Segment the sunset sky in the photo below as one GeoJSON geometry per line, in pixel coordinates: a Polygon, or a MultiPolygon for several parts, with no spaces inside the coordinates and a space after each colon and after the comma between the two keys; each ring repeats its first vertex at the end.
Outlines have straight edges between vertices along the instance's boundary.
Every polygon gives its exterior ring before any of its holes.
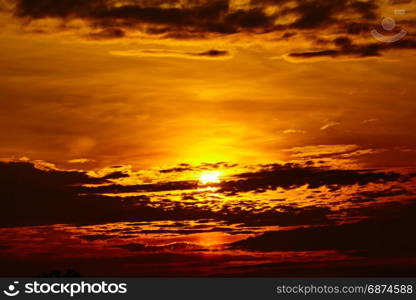
{"type": "Polygon", "coordinates": [[[365,166],[407,166],[415,163],[415,90],[414,79],[416,42],[414,38],[416,6],[409,1],[335,1],[288,1],[284,0],[252,1],[112,1],[108,0],[56,1],[2,0],[0,20],[1,131],[2,143],[0,157],[42,160],[67,168],[80,167],[89,169],[117,164],[130,164],[136,167],[155,167],[174,164],[228,161],[248,163],[286,161],[326,151],[334,152],[354,149],[358,160],[365,166]],[[409,32],[404,40],[390,44],[380,43],[370,35],[371,29],[380,27],[381,19],[388,16],[396,18],[397,25],[409,32]],[[90,160],[83,166],[68,163],[78,159],[90,160]],[[406,14],[395,16],[394,9],[406,9],[406,14]]]}
{"type": "MultiPolygon", "coordinates": [[[[340,261],[352,253],[341,241],[333,247],[324,243],[335,233],[297,232],[300,236],[317,235],[321,246],[289,245],[276,249],[274,241],[286,238],[276,227],[294,230],[318,230],[315,226],[332,226],[351,239],[351,232],[371,232],[377,222],[402,234],[413,234],[416,185],[416,84],[416,2],[408,0],[54,0],[0,0],[0,179],[5,198],[0,231],[0,247],[11,251],[0,259],[10,262],[30,256],[20,248],[30,240],[29,233],[49,236],[51,245],[39,250],[40,256],[33,259],[35,275],[46,251],[56,251],[55,238],[64,244],[71,235],[81,238],[86,257],[107,247],[118,247],[124,251],[159,252],[173,243],[190,243],[184,248],[211,250],[213,244],[227,245],[231,258],[236,248],[242,251],[318,251],[300,256],[320,260],[320,256],[340,261]],[[112,232],[136,230],[141,225],[140,238],[133,243],[112,243],[112,232]],[[373,35],[374,30],[388,37],[406,32],[400,40],[390,43],[377,40],[373,35]],[[172,226],[180,238],[166,242],[163,229],[172,226]],[[72,228],[62,224],[101,224],[115,222],[107,227],[72,228]],[[390,31],[385,27],[388,16],[397,22],[390,31]],[[218,235],[201,238],[208,231],[218,228],[218,235]],[[400,222],[384,219],[393,211],[400,222]],[[349,227],[362,220],[371,220],[359,227],[349,227]],[[22,225],[31,227],[26,231],[13,228],[22,225]],[[151,222],[145,224],[119,223],[132,221],[151,222]],[[144,235],[153,230],[152,238],[144,235]],[[185,230],[192,230],[190,239],[185,230]]],[[[352,249],[373,258],[381,254],[363,239],[360,248],[352,242],[352,249]]],[[[392,250],[388,257],[403,258],[414,248],[404,245],[405,252],[392,250]]],[[[261,263],[283,261],[286,255],[264,258],[261,263]]],[[[415,255],[402,266],[416,266],[415,255]]],[[[126,275],[115,262],[116,274],[126,275]]],[[[235,273],[221,269],[214,274],[235,273]]],[[[197,274],[191,267],[184,274],[197,274]]],[[[251,261],[248,255],[237,259],[251,261]]],[[[35,240],[31,252],[37,253],[35,240]]],[[[393,241],[382,237],[388,245],[393,241]]]]}

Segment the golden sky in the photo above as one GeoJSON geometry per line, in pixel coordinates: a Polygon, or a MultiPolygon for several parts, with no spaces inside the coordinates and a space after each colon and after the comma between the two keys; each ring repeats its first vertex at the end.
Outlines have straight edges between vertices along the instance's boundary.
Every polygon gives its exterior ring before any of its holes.
{"type": "Polygon", "coordinates": [[[298,0],[234,0],[230,1],[154,0],[68,0],[57,2],[50,0],[2,0],[0,8],[0,158],[27,158],[51,162],[60,167],[92,169],[115,165],[130,165],[149,168],[186,163],[212,163],[222,161],[251,164],[287,161],[321,160],[346,167],[357,164],[364,167],[406,167],[415,165],[416,152],[416,111],[414,78],[416,65],[415,14],[416,5],[412,1],[298,0]],[[401,29],[406,29],[407,35],[395,44],[376,41],[369,32],[373,29],[391,36],[401,29]],[[395,30],[388,32],[380,26],[384,17],[393,17],[397,22],[395,30]],[[405,10],[403,14],[394,14],[397,9],[405,10]]]}
{"type": "Polygon", "coordinates": [[[32,276],[54,270],[74,269],[84,276],[294,276],[414,276],[416,267],[416,245],[412,239],[416,234],[416,96],[416,3],[407,0],[0,0],[0,250],[0,276],[32,276]]]}

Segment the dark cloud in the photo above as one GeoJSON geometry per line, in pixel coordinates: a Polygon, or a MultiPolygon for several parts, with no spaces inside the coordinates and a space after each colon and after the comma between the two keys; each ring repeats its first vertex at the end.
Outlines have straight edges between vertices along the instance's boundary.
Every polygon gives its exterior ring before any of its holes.
{"type": "MultiPolygon", "coordinates": [[[[42,170],[35,168],[33,164],[24,162],[14,162],[8,163],[0,162],[0,190],[2,194],[2,205],[0,222],[1,226],[31,224],[40,222],[48,224],[55,222],[63,222],[79,218],[84,215],[87,215],[96,209],[100,204],[99,199],[92,197],[83,202],[77,192],[77,187],[86,184],[99,184],[110,183],[110,179],[120,178],[125,176],[124,174],[117,172],[109,174],[107,176],[99,178],[90,177],[85,172],[50,170],[42,170]]],[[[110,214],[110,211],[118,207],[118,201],[109,198],[106,205],[102,206],[101,214],[110,214]]]]}
{"type": "Polygon", "coordinates": [[[217,57],[228,56],[229,54],[229,52],[225,50],[217,50],[213,49],[213,50],[204,51],[204,52],[195,53],[195,55],[200,56],[217,57]]]}
{"type": "MultiPolygon", "coordinates": [[[[414,193],[410,191],[404,189],[391,187],[391,188],[383,190],[377,191],[365,191],[357,193],[356,196],[354,196],[348,200],[349,202],[354,203],[361,203],[374,202],[378,200],[378,198],[393,198],[398,196],[407,195],[407,196],[414,195],[414,193]]],[[[361,211],[361,209],[359,213],[363,212],[361,211]]]]}
{"type": "Polygon", "coordinates": [[[254,251],[305,251],[336,250],[359,256],[386,256],[390,257],[401,256],[414,256],[416,249],[416,244],[410,237],[416,235],[416,228],[412,225],[416,216],[416,205],[414,203],[406,205],[398,205],[399,209],[394,211],[396,214],[389,214],[384,218],[380,218],[379,214],[377,218],[351,224],[335,225],[319,227],[305,228],[285,231],[267,232],[259,236],[250,238],[232,244],[232,248],[254,251]]]}
{"type": "Polygon", "coordinates": [[[167,220],[186,220],[211,218],[216,215],[208,210],[185,208],[178,205],[171,205],[167,208],[151,207],[149,198],[143,195],[135,197],[110,197],[99,195],[94,195],[95,192],[122,192],[142,190],[147,191],[168,191],[195,188],[196,182],[171,182],[149,185],[138,185],[124,187],[120,185],[113,185],[109,180],[127,176],[119,171],[100,178],[93,178],[83,172],[50,170],[49,171],[37,169],[30,163],[8,163],[0,162],[0,190],[2,194],[2,208],[0,212],[0,226],[14,226],[63,223],[80,223],[84,224],[114,221],[167,220]],[[81,185],[85,184],[111,184],[87,189],[81,185]]]}
{"type": "Polygon", "coordinates": [[[238,223],[243,224],[246,226],[270,226],[274,225],[279,226],[313,225],[319,225],[332,223],[329,217],[331,210],[326,207],[307,206],[307,207],[281,206],[279,207],[260,212],[253,210],[249,210],[237,208],[231,209],[225,208],[220,211],[217,217],[229,223],[238,223]]]}
{"type": "MultiPolygon", "coordinates": [[[[179,172],[194,171],[213,170],[223,168],[227,169],[231,169],[236,167],[239,165],[235,163],[234,164],[223,162],[219,162],[217,163],[203,163],[199,165],[194,166],[187,164],[180,164],[176,167],[172,168],[164,169],[159,170],[160,173],[172,173],[179,172]]],[[[212,55],[223,55],[225,51],[210,50],[212,51],[207,51],[212,55]]]]}
{"type": "Polygon", "coordinates": [[[143,192],[157,192],[168,191],[185,190],[194,189],[198,187],[198,181],[175,181],[173,182],[164,182],[151,184],[131,185],[124,185],[114,184],[102,186],[90,187],[80,187],[78,191],[80,192],[100,194],[105,193],[120,193],[143,192]]]}
{"type": "Polygon", "coordinates": [[[117,28],[106,28],[97,32],[89,33],[91,34],[86,35],[87,38],[93,40],[105,40],[109,39],[122,38],[125,36],[125,32],[121,29],[117,28]]]}
{"type": "Polygon", "coordinates": [[[390,197],[402,195],[412,195],[413,193],[407,190],[394,188],[393,187],[388,189],[377,191],[367,191],[358,193],[359,197],[364,197],[368,199],[375,199],[385,197],[390,197]]]}
{"type": "MultiPolygon", "coordinates": [[[[213,49],[205,51],[193,52],[176,50],[158,49],[142,49],[138,50],[118,51],[111,51],[110,54],[120,56],[143,57],[169,57],[185,59],[224,59],[231,58],[231,54],[228,50],[223,50],[213,49]]],[[[188,168],[189,169],[190,167],[179,167],[176,169],[183,169],[184,171],[188,168]]],[[[166,173],[170,172],[168,170],[166,173]]]]}
{"type": "Polygon", "coordinates": [[[371,32],[371,31],[374,27],[374,24],[368,22],[368,21],[365,21],[361,22],[346,22],[342,24],[341,22],[340,27],[341,32],[343,32],[349,35],[355,36],[371,32]]]}
{"type": "Polygon", "coordinates": [[[381,56],[383,51],[389,50],[400,49],[416,49],[416,40],[408,38],[398,41],[394,43],[382,43],[354,44],[352,40],[348,37],[342,36],[337,38],[332,41],[333,45],[337,48],[332,49],[328,49],[317,51],[300,52],[290,53],[289,56],[293,58],[301,58],[305,59],[309,58],[328,57],[336,58],[339,57],[364,58],[371,57],[377,57],[381,56]]]}
{"type": "Polygon", "coordinates": [[[264,10],[255,8],[257,9],[245,10],[238,10],[234,12],[228,14],[225,19],[224,28],[228,28],[224,31],[227,32],[237,32],[243,29],[248,29],[261,28],[265,32],[273,30],[273,18],[266,15],[264,10]],[[233,28],[231,31],[229,28],[233,28]]]}
{"type": "Polygon", "coordinates": [[[95,21],[107,22],[107,25],[115,21],[126,20],[130,25],[143,24],[172,25],[177,27],[184,26],[195,26],[210,25],[210,21],[217,20],[228,11],[228,1],[210,1],[197,6],[179,8],[173,7],[162,7],[156,2],[152,5],[141,5],[139,1],[137,5],[130,3],[123,5],[114,5],[114,1],[104,0],[65,0],[57,2],[52,0],[19,0],[16,9],[16,15],[20,17],[27,17],[33,19],[38,19],[50,17],[67,19],[74,18],[78,18],[95,21]]]}
{"type": "Polygon", "coordinates": [[[320,50],[322,51],[306,52],[290,53],[289,56],[295,58],[307,58],[326,57],[338,57],[339,55],[339,51],[335,50],[320,50]]]}
{"type": "MultiPolygon", "coordinates": [[[[258,171],[238,174],[234,175],[236,179],[210,184],[219,188],[219,192],[227,194],[253,191],[258,192],[262,192],[268,190],[273,190],[279,187],[287,189],[307,185],[311,188],[315,188],[323,186],[332,187],[354,185],[354,184],[365,185],[369,183],[376,183],[402,180],[406,180],[410,177],[393,172],[379,172],[368,170],[339,170],[293,164],[280,165],[278,164],[269,165],[258,171]]],[[[82,193],[93,194],[113,193],[152,192],[187,190],[197,189],[199,185],[198,181],[190,180],[192,181],[181,181],[163,182],[150,184],[132,185],[125,185],[113,184],[89,187],[78,187],[78,192],[82,193]]],[[[162,173],[179,172],[204,168],[202,165],[198,167],[174,168],[161,170],[162,173]]],[[[191,195],[187,195],[188,199],[192,199],[191,195]]]]}
{"type": "Polygon", "coordinates": [[[195,250],[199,248],[200,248],[200,246],[196,244],[181,242],[175,242],[177,243],[172,243],[159,246],[152,246],[143,244],[133,243],[121,245],[113,246],[112,247],[124,249],[133,252],[143,252],[168,251],[189,250],[195,250]]]}
{"type": "Polygon", "coordinates": [[[378,17],[376,13],[378,6],[375,1],[369,1],[365,2],[361,1],[333,0],[316,0],[314,1],[297,1],[297,5],[283,9],[278,15],[280,16],[285,15],[296,15],[296,20],[288,26],[288,27],[299,29],[322,29],[331,26],[338,26],[343,15],[351,15],[358,14],[358,19],[363,20],[374,20],[378,17]]]}
{"type": "Polygon", "coordinates": [[[335,20],[334,15],[339,12],[344,8],[347,1],[343,0],[332,0],[327,1],[305,1],[297,6],[293,8],[287,10],[283,13],[296,13],[299,17],[290,27],[301,29],[315,28],[320,27],[324,27],[330,24],[333,24],[335,20]]]}
{"type": "MultiPolygon", "coordinates": [[[[2,258],[3,273],[9,275],[16,271],[23,272],[45,270],[75,268],[88,276],[90,270],[115,276],[114,270],[129,264],[140,266],[130,273],[125,273],[125,267],[119,275],[145,276],[174,274],[195,275],[195,268],[217,265],[216,275],[229,273],[244,276],[251,274],[288,274],[287,268],[291,268],[290,274],[298,274],[301,267],[303,276],[310,269],[313,274],[361,274],[362,262],[348,273],[343,273],[347,269],[333,270],[334,262],[331,257],[344,258],[350,256],[352,263],[362,259],[368,268],[366,274],[392,274],[391,269],[383,270],[368,266],[369,262],[379,265],[375,260],[414,259],[416,245],[412,239],[415,234],[416,200],[412,198],[414,194],[414,181],[410,181],[412,174],[406,176],[393,172],[383,172],[375,170],[336,170],[293,164],[280,165],[276,164],[262,165],[260,170],[237,174],[233,180],[219,184],[216,193],[231,193],[247,190],[257,192],[277,187],[290,188],[308,184],[312,187],[328,186],[330,192],[312,191],[322,201],[314,202],[292,203],[285,199],[264,198],[257,201],[249,198],[256,193],[247,193],[243,197],[220,199],[221,206],[200,205],[171,199],[174,190],[193,186],[194,181],[166,182],[144,185],[134,185],[126,188],[141,189],[143,195],[126,197],[110,197],[95,193],[107,186],[121,188],[111,180],[128,176],[120,171],[98,178],[91,177],[84,172],[36,169],[31,163],[0,163],[0,190],[1,194],[0,227],[55,224],[74,224],[69,226],[47,227],[32,227],[27,235],[27,229],[22,229],[30,250],[34,249],[33,258],[22,263],[12,257],[2,258]],[[220,241],[226,249],[243,251],[216,251],[197,244],[200,240],[193,235],[204,235],[213,232],[231,238],[220,241]],[[73,257],[73,249],[88,247],[89,254],[101,253],[105,247],[113,256],[105,258],[100,255],[100,265],[106,265],[106,270],[101,269],[88,258],[73,257]],[[285,262],[286,255],[272,253],[272,261],[259,258],[251,252],[295,251],[304,252],[290,257],[302,257],[303,266],[292,262],[285,262]],[[66,259],[51,261],[45,259],[61,250],[60,245],[66,245],[68,255],[57,255],[66,259]],[[244,254],[255,268],[243,271],[234,269],[248,264],[241,264],[244,254]],[[359,183],[360,187],[348,189],[351,193],[342,193],[336,188],[348,186],[359,183]],[[153,273],[154,263],[173,267],[153,273]],[[233,253],[227,257],[217,257],[220,261],[211,260],[224,253],[233,253]],[[37,246],[39,238],[45,239],[45,245],[37,246]],[[152,238],[161,239],[162,243],[154,244],[152,238]],[[369,183],[384,183],[381,188],[369,183]],[[127,222],[113,227],[112,222],[127,222]],[[153,191],[164,190],[155,197],[153,191]],[[101,223],[102,226],[82,226],[101,223]],[[113,269],[107,270],[113,259],[113,269]],[[97,186],[86,189],[85,184],[97,186]],[[280,231],[266,231],[273,227],[280,231]],[[197,255],[209,251],[205,257],[197,255]],[[231,261],[239,262],[235,264],[223,264],[231,261]],[[139,235],[145,239],[136,240],[139,235]]],[[[0,247],[5,252],[12,253],[22,245],[20,236],[18,242],[10,238],[10,245],[3,240],[0,247]]],[[[408,274],[407,264],[402,261],[397,274],[408,274]]],[[[20,232],[20,228],[3,228],[8,240],[11,232],[20,232]]],[[[354,266],[349,262],[345,262],[344,268],[354,266]]],[[[197,168],[207,168],[213,165],[201,165],[197,168]]],[[[201,204],[208,204],[211,200],[202,200],[201,204]]],[[[186,169],[191,165],[178,165],[186,169]]]]}
{"type": "MultiPolygon", "coordinates": [[[[273,32],[277,34],[276,41],[304,34],[305,39],[312,34],[318,39],[329,33],[354,37],[371,37],[370,30],[380,28],[378,11],[381,5],[386,5],[381,1],[371,0],[367,1],[331,0],[290,1],[286,0],[254,0],[244,8],[232,7],[231,1],[226,0],[204,1],[197,2],[193,1],[180,2],[176,1],[163,2],[157,1],[139,1],[120,3],[109,0],[63,0],[58,2],[53,0],[16,0],[15,16],[27,20],[36,20],[46,18],[57,18],[67,21],[78,19],[85,20],[92,32],[83,36],[89,39],[100,40],[128,37],[128,31],[140,31],[161,38],[190,39],[241,33],[260,34],[273,32]],[[275,12],[267,11],[270,5],[279,6],[275,12]],[[292,21],[280,23],[288,18],[292,21]]],[[[290,53],[290,57],[304,59],[322,57],[341,57],[345,56],[359,58],[380,56],[383,51],[391,49],[415,49],[414,40],[409,40],[391,45],[385,45],[372,42],[357,44],[351,42],[347,45],[333,44],[334,48],[290,53]]],[[[217,57],[230,55],[226,52],[218,49],[193,54],[197,56],[217,57]]],[[[402,20],[403,24],[409,24],[410,20],[402,20]]]]}
{"type": "Polygon", "coordinates": [[[393,5],[402,4],[407,4],[412,2],[414,0],[390,0],[389,3],[393,5]]]}
{"type": "Polygon", "coordinates": [[[129,177],[129,175],[119,171],[115,171],[115,172],[110,173],[100,178],[103,180],[107,181],[111,179],[116,179],[129,177]]]}
{"type": "Polygon", "coordinates": [[[102,234],[96,234],[94,235],[83,235],[78,237],[80,238],[89,241],[106,240],[114,238],[114,236],[102,234]]]}
{"type": "MultiPolygon", "coordinates": [[[[312,205],[301,207],[293,205],[282,205],[258,209],[252,204],[246,204],[241,207],[224,203],[219,209],[208,205],[202,207],[194,205],[198,200],[191,198],[184,202],[176,202],[169,199],[169,193],[175,191],[190,190],[195,193],[198,187],[198,182],[192,181],[161,182],[152,184],[128,185],[113,184],[111,180],[128,176],[120,172],[115,172],[99,178],[93,178],[83,172],[36,169],[31,163],[0,163],[0,189],[2,193],[2,209],[0,215],[0,226],[8,226],[65,223],[87,224],[122,221],[193,220],[204,220],[208,219],[225,222],[227,224],[244,224],[249,227],[272,225],[286,226],[301,225],[320,225],[331,224],[333,212],[329,207],[312,205]],[[164,198],[154,201],[149,193],[166,192],[164,198]],[[121,193],[143,193],[137,196],[121,197],[121,193]],[[102,194],[114,194],[119,196],[106,196],[102,194]]],[[[291,164],[281,165],[265,165],[260,171],[242,173],[235,175],[236,179],[216,184],[217,192],[226,195],[244,192],[253,192],[257,193],[281,187],[287,189],[307,185],[311,188],[326,186],[335,191],[339,186],[364,185],[371,183],[381,183],[407,181],[409,177],[397,173],[355,170],[335,170],[291,164]]],[[[379,197],[401,195],[397,189],[391,189],[378,194],[364,193],[356,197],[375,199],[379,197]]],[[[200,233],[200,228],[184,228],[183,234],[200,233]]],[[[100,235],[85,239],[102,239],[100,235]]],[[[353,211],[348,211],[347,214],[354,215],[353,211]]],[[[121,232],[128,235],[133,232],[121,232]]]]}
{"type": "Polygon", "coordinates": [[[376,172],[361,170],[338,170],[314,167],[305,167],[294,164],[279,165],[275,164],[256,172],[246,173],[239,174],[235,176],[238,180],[223,182],[220,186],[222,192],[240,192],[255,191],[260,192],[280,187],[283,188],[289,188],[298,187],[303,185],[307,185],[311,188],[315,188],[323,186],[342,186],[358,184],[365,185],[371,182],[384,182],[400,180],[405,180],[406,177],[394,172],[376,172]]]}
{"type": "Polygon", "coordinates": [[[192,171],[194,168],[190,166],[186,166],[188,167],[179,167],[164,169],[159,170],[160,173],[175,173],[179,172],[192,171]]]}
{"type": "Polygon", "coordinates": [[[97,184],[108,183],[110,179],[125,177],[126,175],[120,172],[111,173],[103,177],[90,177],[84,172],[73,171],[45,170],[37,169],[32,163],[22,162],[12,162],[8,163],[4,162],[0,162],[0,171],[1,181],[5,188],[9,186],[18,185],[24,186],[26,184],[40,189],[44,187],[63,187],[68,185],[97,184]]]}
{"type": "Polygon", "coordinates": [[[295,21],[286,27],[303,29],[308,28],[320,28],[329,24],[336,24],[336,16],[343,12],[350,11],[358,13],[365,19],[374,19],[377,6],[374,1],[321,0],[305,1],[297,1],[295,6],[285,7],[290,1],[286,0],[274,1],[252,1],[248,9],[231,9],[229,1],[225,0],[193,2],[185,2],[178,6],[179,2],[172,1],[167,5],[158,1],[138,1],[115,5],[115,1],[105,0],[63,0],[58,2],[51,0],[17,0],[16,16],[23,18],[38,19],[51,17],[66,19],[81,18],[89,21],[96,25],[105,27],[117,25],[123,25],[127,27],[135,27],[139,25],[150,25],[154,27],[148,31],[157,34],[169,32],[177,32],[184,28],[189,32],[215,33],[228,34],[255,29],[261,32],[268,32],[276,30],[280,30],[284,27],[273,25],[284,15],[295,15],[295,21]],[[278,13],[270,14],[265,12],[270,4],[275,5],[280,5],[284,8],[278,13]]]}
{"type": "Polygon", "coordinates": [[[357,13],[361,15],[363,19],[368,20],[374,20],[378,17],[376,11],[377,13],[378,6],[375,0],[372,0],[368,1],[352,1],[348,3],[346,8],[347,8],[348,13],[350,11],[357,13]]]}

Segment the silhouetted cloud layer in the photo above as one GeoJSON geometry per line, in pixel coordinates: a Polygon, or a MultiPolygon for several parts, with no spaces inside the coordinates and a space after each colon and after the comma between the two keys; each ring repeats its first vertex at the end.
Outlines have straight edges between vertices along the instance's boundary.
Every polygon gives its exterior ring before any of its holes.
{"type": "Polygon", "coordinates": [[[333,40],[333,46],[329,49],[321,50],[317,51],[301,52],[294,52],[289,54],[289,57],[301,59],[315,58],[324,57],[330,57],[334,58],[341,57],[363,58],[372,57],[377,57],[382,56],[382,51],[386,50],[399,49],[416,49],[416,40],[410,39],[406,39],[392,43],[376,43],[376,42],[360,44],[354,44],[350,38],[346,37],[340,37],[333,40]]]}
{"type": "Polygon", "coordinates": [[[397,173],[391,172],[374,172],[362,170],[337,170],[313,167],[303,167],[295,164],[277,165],[271,165],[264,169],[256,172],[237,174],[238,180],[225,182],[221,184],[221,190],[225,192],[232,192],[255,191],[259,192],[279,188],[292,188],[306,185],[310,188],[317,188],[323,186],[343,186],[356,184],[365,185],[371,182],[384,182],[400,180],[405,180],[405,177],[397,173]]]}
{"type": "Polygon", "coordinates": [[[195,181],[167,181],[172,172],[190,172],[235,166],[223,163],[194,166],[182,164],[174,168],[159,170],[160,182],[122,186],[120,182],[134,182],[136,173],[106,170],[106,176],[93,177],[82,171],[67,171],[51,169],[44,163],[39,170],[30,162],[0,162],[0,186],[2,205],[0,212],[0,248],[5,252],[3,274],[29,275],[31,269],[36,275],[45,270],[75,268],[87,276],[93,276],[97,272],[114,276],[176,276],[180,274],[190,276],[216,275],[251,276],[282,274],[323,276],[328,274],[351,275],[409,275],[415,268],[407,263],[414,260],[415,244],[411,238],[416,234],[414,223],[416,216],[415,182],[413,173],[384,172],[379,170],[340,170],[315,167],[311,164],[276,164],[249,166],[249,171],[230,175],[229,180],[207,186],[215,190],[206,191],[195,181]],[[89,258],[99,252],[99,264],[113,267],[103,270],[89,258]],[[18,262],[21,255],[29,255],[24,265],[18,262]],[[52,261],[45,261],[46,253],[57,258],[52,261]],[[154,271],[156,265],[164,265],[162,269],[154,271]],[[124,267],[133,263],[137,268],[128,268],[124,267]],[[125,192],[135,192],[125,197],[125,192]]]}
{"type": "Polygon", "coordinates": [[[290,28],[308,29],[313,28],[321,28],[336,24],[338,17],[346,14],[355,15],[364,20],[377,20],[378,3],[374,0],[365,2],[361,1],[334,0],[292,1],[287,0],[271,1],[262,1],[254,0],[244,7],[233,7],[231,1],[224,0],[208,1],[170,1],[166,3],[158,1],[130,1],[122,2],[106,0],[87,0],[81,1],[65,0],[58,2],[51,0],[17,0],[16,15],[20,17],[25,17],[36,19],[51,17],[67,19],[72,18],[78,18],[90,20],[97,22],[102,21],[108,21],[104,26],[120,24],[119,21],[125,20],[124,25],[150,24],[168,26],[165,30],[177,30],[181,28],[187,28],[191,31],[227,33],[233,33],[250,29],[260,29],[264,32],[271,30],[290,28]],[[293,21],[285,26],[274,24],[285,16],[294,16],[293,21]],[[269,13],[265,11],[268,7],[280,7],[275,13],[269,13]]]}
{"type": "MultiPolygon", "coordinates": [[[[279,205],[256,207],[259,204],[244,202],[244,195],[239,205],[224,203],[221,207],[211,206],[210,201],[203,202],[204,206],[194,205],[198,203],[191,193],[205,193],[198,190],[199,186],[198,181],[179,181],[132,185],[114,184],[114,180],[125,178],[130,175],[117,171],[102,177],[92,177],[81,171],[40,170],[28,162],[0,162],[0,187],[2,194],[1,226],[66,223],[95,223],[115,221],[191,220],[210,219],[232,223],[243,223],[250,226],[281,225],[279,226],[333,224],[333,212],[330,204],[326,206],[310,204],[301,207],[284,203],[279,205]],[[184,202],[177,202],[170,199],[173,192],[183,192],[184,202]],[[121,197],[124,193],[140,193],[136,196],[121,197]],[[160,193],[156,201],[152,199],[154,193],[160,193]]],[[[260,170],[233,175],[234,179],[215,184],[216,192],[226,197],[249,192],[257,194],[281,188],[290,190],[303,186],[313,189],[325,186],[332,191],[336,191],[342,187],[356,185],[365,186],[371,183],[397,183],[409,181],[412,175],[402,175],[398,173],[356,170],[334,170],[290,164],[282,165],[274,164],[263,166],[260,170]]],[[[395,188],[372,192],[362,192],[346,201],[352,203],[368,202],[381,197],[393,197],[403,195],[411,195],[411,192],[395,188]]]]}
{"type": "Polygon", "coordinates": [[[267,232],[259,236],[234,243],[232,247],[236,249],[243,249],[253,251],[305,251],[336,250],[359,256],[379,256],[383,257],[408,256],[413,257],[416,250],[416,243],[408,237],[416,235],[416,229],[413,224],[416,216],[416,202],[414,202],[399,208],[393,209],[387,214],[379,216],[376,218],[356,223],[339,225],[335,225],[311,228],[306,228],[284,231],[267,232]]]}
{"type": "MultiPolygon", "coordinates": [[[[212,36],[226,36],[239,33],[256,34],[275,33],[284,39],[290,38],[300,33],[306,40],[314,41],[314,47],[319,49],[289,53],[288,57],[294,59],[306,59],[324,57],[343,57],[360,58],[380,56],[383,51],[391,49],[415,49],[416,43],[411,34],[400,42],[389,44],[378,43],[371,38],[370,31],[375,28],[380,29],[380,11],[385,8],[386,2],[374,0],[363,1],[353,0],[312,0],[308,1],[274,0],[252,0],[242,4],[226,0],[204,1],[145,1],[78,0],[63,0],[58,2],[53,0],[16,0],[14,16],[27,20],[36,20],[50,18],[57,18],[66,22],[77,19],[84,20],[93,31],[84,37],[95,40],[122,38],[128,36],[128,31],[134,30],[156,38],[170,38],[181,39],[206,38],[212,36]],[[328,40],[328,36],[338,36],[332,40],[328,40]],[[356,39],[360,42],[352,42],[351,39],[356,39]]],[[[223,56],[223,53],[212,51],[201,52],[201,56],[214,57],[223,56]]],[[[408,30],[414,30],[413,20],[404,20],[408,30]]]]}

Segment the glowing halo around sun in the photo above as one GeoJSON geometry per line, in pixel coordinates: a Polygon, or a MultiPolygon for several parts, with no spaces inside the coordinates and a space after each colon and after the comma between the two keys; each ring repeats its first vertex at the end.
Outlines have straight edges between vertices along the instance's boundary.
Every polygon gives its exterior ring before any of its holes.
{"type": "Polygon", "coordinates": [[[202,173],[201,173],[198,180],[203,185],[211,184],[216,183],[220,183],[221,181],[221,172],[217,171],[206,171],[202,173]]]}

